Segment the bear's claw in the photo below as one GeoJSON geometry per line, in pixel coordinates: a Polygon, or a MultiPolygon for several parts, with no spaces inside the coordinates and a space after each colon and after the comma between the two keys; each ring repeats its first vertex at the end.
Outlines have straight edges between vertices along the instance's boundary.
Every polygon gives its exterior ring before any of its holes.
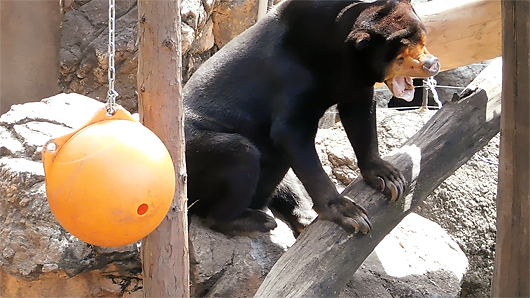
{"type": "Polygon", "coordinates": [[[336,223],[349,233],[358,233],[359,231],[366,235],[371,230],[372,226],[367,216],[367,211],[362,207],[349,198],[341,196],[328,203],[328,207],[326,211],[319,214],[320,218],[332,221],[336,223]]]}
{"type": "Polygon", "coordinates": [[[402,173],[391,164],[383,160],[380,160],[361,170],[363,178],[372,188],[380,191],[393,202],[400,200],[403,197],[407,187],[407,182],[402,173]]]}

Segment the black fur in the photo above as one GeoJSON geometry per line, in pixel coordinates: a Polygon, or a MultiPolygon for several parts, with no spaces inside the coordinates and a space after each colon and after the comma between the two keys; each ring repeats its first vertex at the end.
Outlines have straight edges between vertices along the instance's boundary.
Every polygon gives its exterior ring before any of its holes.
{"type": "MultiPolygon", "coordinates": [[[[344,11],[345,7],[357,1],[306,1],[288,0],[277,7],[264,19],[229,43],[201,66],[184,87],[186,149],[189,202],[194,204],[189,211],[207,218],[212,228],[228,234],[270,230],[276,226],[274,219],[261,210],[268,205],[271,195],[288,170],[292,168],[303,184],[314,202],[314,208],[321,218],[335,221],[349,231],[369,232],[370,226],[364,210],[347,198],[341,197],[321,166],[314,144],[319,119],[330,106],[337,104],[341,119],[356,154],[361,171],[370,184],[379,188],[377,177],[384,177],[395,183],[396,189],[403,189],[406,183],[397,169],[379,157],[375,121],[375,103],[373,99],[373,84],[383,80],[387,69],[402,49],[402,44],[387,39],[393,31],[369,32],[369,38],[362,40],[362,46],[350,33],[361,12],[371,7],[382,7],[392,10],[398,0],[358,4],[344,11]]],[[[407,34],[412,37],[422,29],[421,24],[412,23],[407,34]]],[[[377,15],[365,22],[376,22],[377,15]]]]}

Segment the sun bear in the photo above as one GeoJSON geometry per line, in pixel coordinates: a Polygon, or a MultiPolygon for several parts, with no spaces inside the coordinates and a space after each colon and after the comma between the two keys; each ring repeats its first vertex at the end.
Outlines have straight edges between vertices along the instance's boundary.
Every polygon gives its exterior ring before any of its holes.
{"type": "Polygon", "coordinates": [[[404,177],[393,165],[381,159],[378,150],[373,83],[384,82],[396,97],[412,100],[414,89],[411,77],[428,77],[436,74],[440,67],[438,60],[426,50],[426,30],[408,0],[359,1],[286,0],[277,6],[262,20],[231,41],[202,65],[184,87],[186,155],[190,212],[204,217],[212,229],[228,234],[266,232],[276,227],[275,220],[263,210],[271,200],[271,196],[290,167],[300,180],[313,201],[313,208],[320,218],[335,222],[349,232],[369,232],[371,226],[365,210],[351,199],[340,195],[320,164],[314,143],[319,119],[330,106],[337,104],[340,118],[356,155],[363,179],[374,188],[380,190],[393,201],[402,197],[406,184],[404,177]]]}

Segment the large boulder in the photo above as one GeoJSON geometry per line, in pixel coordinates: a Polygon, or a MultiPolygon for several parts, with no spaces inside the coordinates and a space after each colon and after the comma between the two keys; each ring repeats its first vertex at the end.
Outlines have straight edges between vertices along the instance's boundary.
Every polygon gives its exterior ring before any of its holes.
{"type": "Polygon", "coordinates": [[[214,25],[213,29],[216,43],[220,48],[227,44],[231,40],[251,26],[257,21],[258,5],[258,1],[240,0],[225,0],[219,2],[219,4],[214,10],[213,17],[214,25]]]}
{"type": "Polygon", "coordinates": [[[205,227],[197,217],[192,217],[189,228],[192,293],[192,297],[253,297],[264,278],[281,255],[296,241],[291,229],[283,222],[277,219],[278,227],[269,233],[254,237],[228,237],[205,227]]]}
{"type": "Polygon", "coordinates": [[[338,297],[378,297],[382,298],[403,297],[419,298],[424,297],[459,297],[461,279],[467,269],[468,262],[466,257],[452,239],[439,225],[416,214],[411,213],[402,220],[400,224],[385,237],[368,257],[353,276],[338,297]]]}
{"type": "Polygon", "coordinates": [[[0,297],[46,297],[79,296],[128,295],[141,289],[140,260],[136,244],[113,249],[91,246],[77,239],[63,230],[53,216],[46,201],[43,166],[40,160],[42,145],[51,138],[59,136],[84,123],[102,104],[92,99],[75,94],[68,95],[62,94],[39,102],[13,106],[11,110],[0,117],[0,227],[0,284],[0,297]]]}

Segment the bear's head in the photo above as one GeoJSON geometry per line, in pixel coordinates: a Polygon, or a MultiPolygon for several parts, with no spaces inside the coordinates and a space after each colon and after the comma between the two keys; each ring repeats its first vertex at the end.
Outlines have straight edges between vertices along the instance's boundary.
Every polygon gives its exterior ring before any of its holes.
{"type": "Polygon", "coordinates": [[[412,77],[420,78],[436,75],[441,67],[437,58],[429,53],[426,47],[426,29],[415,12],[409,0],[382,0],[384,1],[356,2],[345,7],[339,14],[335,20],[348,30],[346,41],[349,51],[353,51],[359,65],[372,75],[369,79],[379,82],[384,82],[395,96],[409,101],[413,99],[414,91],[412,77]]]}

